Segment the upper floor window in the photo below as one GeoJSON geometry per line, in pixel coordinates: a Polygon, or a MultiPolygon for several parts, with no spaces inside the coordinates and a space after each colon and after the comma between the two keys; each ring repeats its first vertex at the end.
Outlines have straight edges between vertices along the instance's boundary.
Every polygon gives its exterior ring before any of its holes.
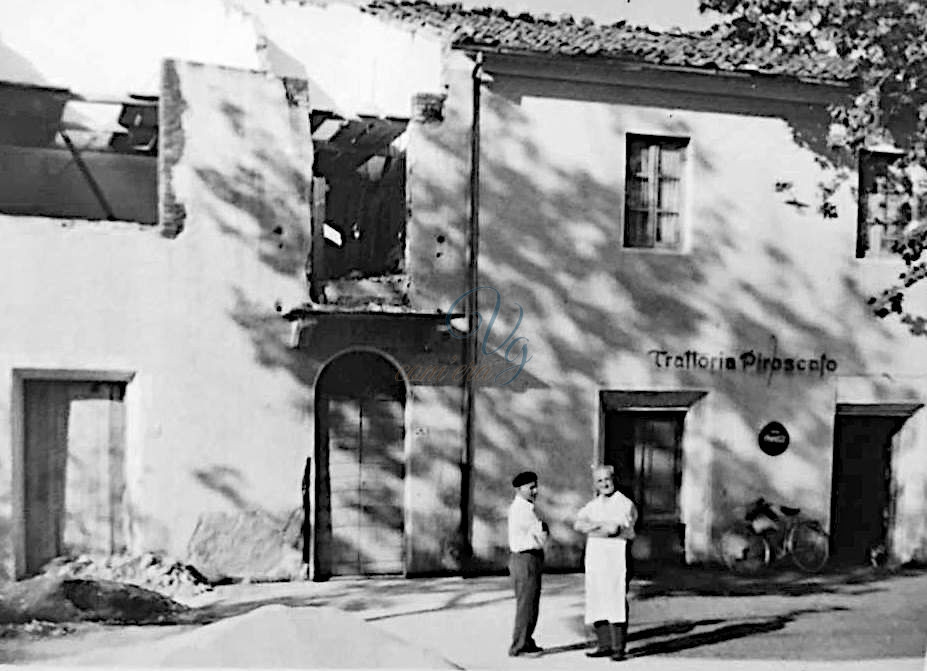
{"type": "Polygon", "coordinates": [[[655,248],[675,250],[681,248],[684,175],[685,156],[688,139],[635,135],[629,135],[627,139],[625,215],[624,220],[624,248],[655,248]]]}
{"type": "Polygon", "coordinates": [[[895,244],[902,241],[910,224],[919,218],[915,200],[915,185],[910,172],[899,166],[901,152],[864,150],[859,156],[859,204],[856,258],[887,256],[892,255],[895,244]]]}

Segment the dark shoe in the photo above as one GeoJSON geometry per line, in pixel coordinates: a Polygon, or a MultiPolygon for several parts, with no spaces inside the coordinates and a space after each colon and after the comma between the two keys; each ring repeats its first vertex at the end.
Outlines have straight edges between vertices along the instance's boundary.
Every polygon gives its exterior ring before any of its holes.
{"type": "Polygon", "coordinates": [[[594,629],[596,634],[597,644],[595,650],[590,653],[586,653],[588,657],[610,657],[614,652],[613,640],[610,628],[609,621],[601,620],[593,623],[594,629]]]}
{"type": "Polygon", "coordinates": [[[536,645],[532,645],[516,651],[510,649],[508,653],[509,657],[526,657],[531,658],[540,657],[544,652],[543,648],[536,645]]]}
{"type": "Polygon", "coordinates": [[[533,648],[525,649],[516,653],[516,656],[522,657],[533,658],[537,658],[542,656],[544,652],[543,648],[537,647],[533,648]]]}
{"type": "Polygon", "coordinates": [[[598,648],[586,652],[585,655],[591,658],[610,657],[615,653],[611,648],[607,649],[598,648]]]}
{"type": "Polygon", "coordinates": [[[612,637],[614,654],[610,657],[614,661],[623,661],[626,657],[625,651],[627,636],[627,622],[622,623],[612,623],[610,626],[612,637]]]}

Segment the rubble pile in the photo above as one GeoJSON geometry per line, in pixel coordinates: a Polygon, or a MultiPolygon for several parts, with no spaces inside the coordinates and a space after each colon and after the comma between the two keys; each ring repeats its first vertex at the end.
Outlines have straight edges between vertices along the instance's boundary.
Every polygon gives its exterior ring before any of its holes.
{"type": "Polygon", "coordinates": [[[187,606],[155,591],[123,582],[90,578],[73,578],[43,574],[32,578],[0,585],[0,624],[24,625],[33,621],[60,622],[94,621],[133,624],[150,624],[174,622],[178,616],[190,611],[187,606]]]}
{"type": "Polygon", "coordinates": [[[69,635],[75,631],[74,626],[66,623],[54,622],[34,619],[28,622],[16,624],[0,624],[0,639],[7,638],[13,638],[21,636],[31,636],[39,638],[56,637],[69,635]]]}
{"type": "Polygon", "coordinates": [[[146,553],[139,555],[95,555],[83,554],[76,557],[60,557],[53,560],[44,567],[43,573],[51,577],[115,581],[133,585],[151,590],[172,598],[187,599],[195,597],[212,589],[207,580],[192,566],[168,559],[152,553],[146,553]]]}

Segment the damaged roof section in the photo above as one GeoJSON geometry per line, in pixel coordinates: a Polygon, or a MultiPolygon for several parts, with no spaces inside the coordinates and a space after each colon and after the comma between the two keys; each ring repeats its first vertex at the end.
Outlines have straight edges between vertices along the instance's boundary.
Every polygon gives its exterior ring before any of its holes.
{"type": "Polygon", "coordinates": [[[310,294],[315,304],[333,306],[341,309],[374,310],[408,305],[408,277],[404,274],[407,212],[405,132],[409,121],[404,119],[364,116],[354,119],[344,119],[328,112],[313,112],[311,124],[315,151],[313,190],[313,248],[310,278],[310,294]]]}
{"type": "Polygon", "coordinates": [[[332,112],[313,110],[311,117],[312,136],[316,151],[315,162],[317,171],[323,174],[356,170],[372,157],[381,152],[404,132],[409,120],[396,118],[382,118],[366,115],[362,115],[355,119],[346,119],[332,112]]]}
{"type": "Polygon", "coordinates": [[[156,164],[158,137],[158,108],[156,98],[140,96],[104,99],[86,97],[65,89],[0,82],[0,170],[4,175],[0,188],[0,213],[82,219],[101,219],[157,223],[156,164]]]}
{"type": "Polygon", "coordinates": [[[124,98],[90,98],[65,89],[34,86],[0,81],[0,144],[40,147],[56,146],[66,148],[62,133],[83,149],[138,154],[156,155],[158,126],[157,97],[128,95],[124,98]]]}
{"type": "MultiPolygon", "coordinates": [[[[181,158],[186,130],[171,123],[188,102],[174,96],[171,87],[165,87],[167,115],[159,120],[159,97],[90,98],[65,89],[0,82],[0,193],[0,213],[74,219],[132,221],[147,224],[158,224],[159,186],[164,203],[175,194],[169,169],[159,177],[157,158],[160,149],[167,168],[181,158]]],[[[308,266],[310,288],[317,304],[349,309],[398,309],[408,304],[408,280],[404,273],[407,211],[405,134],[409,119],[364,115],[347,119],[327,110],[313,110],[305,106],[311,138],[302,151],[287,152],[308,157],[304,166],[312,165],[313,224],[310,263],[304,252],[299,263],[308,266]]],[[[243,112],[238,108],[258,96],[237,91],[238,106],[216,104],[226,115],[214,117],[231,123],[231,140],[251,147],[250,141],[233,132],[243,112]]],[[[224,169],[199,166],[201,175],[223,175],[247,159],[245,149],[237,150],[212,143],[214,155],[232,152],[224,169]]],[[[262,192],[282,187],[252,180],[227,182],[238,190],[252,188],[262,192]]],[[[182,229],[164,211],[160,219],[164,228],[182,229]]],[[[175,207],[181,220],[185,217],[179,200],[175,207]]],[[[203,74],[207,82],[217,75],[211,71],[203,74]]],[[[251,140],[268,135],[266,127],[251,140]]],[[[294,92],[285,87],[287,101],[294,92]]],[[[218,132],[214,126],[203,133],[218,132]]],[[[263,145],[257,153],[267,153],[263,145]]]]}
{"type": "Polygon", "coordinates": [[[837,58],[788,55],[777,49],[740,46],[724,40],[719,31],[687,32],[662,32],[643,27],[631,26],[622,21],[611,25],[598,25],[590,19],[574,20],[569,14],[555,20],[547,16],[536,17],[528,13],[512,14],[496,8],[464,9],[460,3],[436,4],[419,0],[373,0],[361,10],[373,16],[398,21],[412,28],[428,27],[444,35],[458,48],[631,61],[661,66],[692,68],[710,71],[735,71],[754,74],[777,75],[822,82],[848,82],[856,77],[852,65],[837,58]]]}

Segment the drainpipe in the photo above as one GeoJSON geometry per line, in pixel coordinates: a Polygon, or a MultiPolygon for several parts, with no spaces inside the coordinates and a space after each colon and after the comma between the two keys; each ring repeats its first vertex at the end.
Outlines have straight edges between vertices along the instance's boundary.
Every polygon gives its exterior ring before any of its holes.
{"type": "MultiPolygon", "coordinates": [[[[472,118],[470,144],[471,158],[469,196],[470,219],[467,235],[468,282],[470,291],[478,286],[479,217],[480,149],[480,128],[481,86],[483,70],[483,55],[480,51],[476,56],[471,78],[472,84],[472,118]]],[[[473,497],[472,462],[475,430],[474,423],[474,385],[470,375],[464,375],[464,392],[465,442],[461,462],[461,522],[460,535],[463,553],[462,570],[467,573],[472,557],[472,501],[473,497]]],[[[479,353],[478,339],[475,335],[464,339],[465,357],[471,371],[477,369],[479,353]]],[[[473,333],[477,326],[478,301],[476,291],[472,291],[467,298],[467,333],[473,333]]]]}

